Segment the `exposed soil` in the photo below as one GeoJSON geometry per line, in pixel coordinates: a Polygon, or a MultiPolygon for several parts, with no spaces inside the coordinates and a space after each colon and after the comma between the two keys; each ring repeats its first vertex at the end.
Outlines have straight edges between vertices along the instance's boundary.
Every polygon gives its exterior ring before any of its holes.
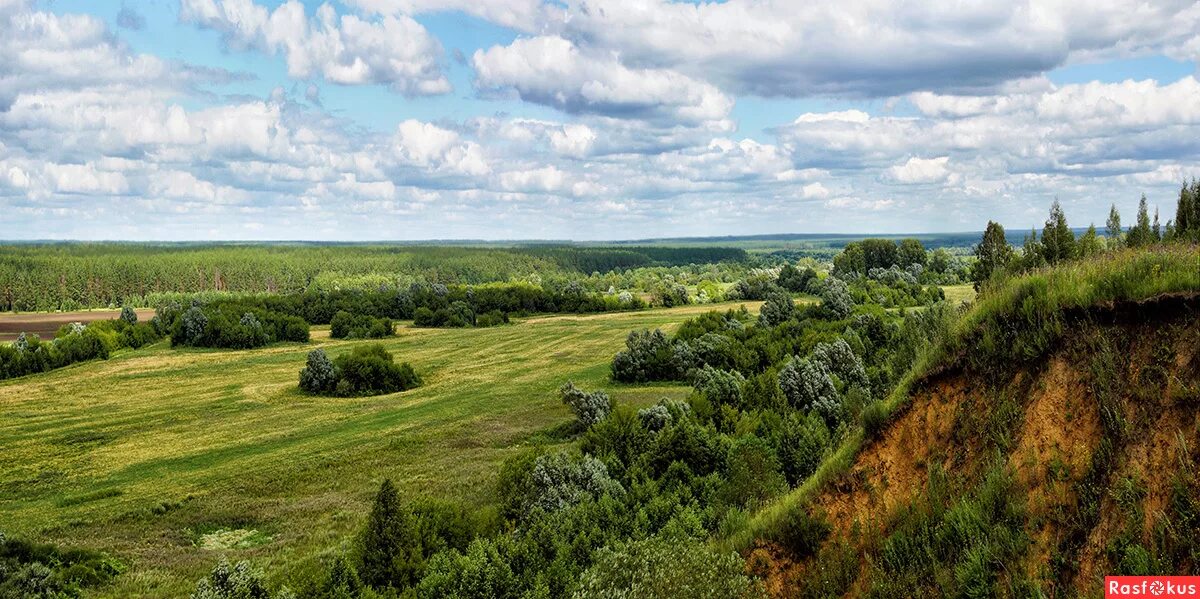
{"type": "MultiPolygon", "coordinates": [[[[92,321],[117,318],[121,310],[92,310],[90,311],[39,313],[0,313],[0,342],[15,341],[21,332],[36,334],[43,339],[51,339],[61,326],[74,322],[88,323],[92,321]]],[[[155,311],[151,309],[136,309],[140,321],[147,321],[154,316],[155,311]]]]}
{"type": "MultiPolygon", "coordinates": [[[[911,401],[878,439],[867,443],[848,472],[834,479],[813,501],[812,511],[823,512],[834,531],[827,543],[854,537],[853,530],[878,539],[899,507],[913,501],[924,489],[935,464],[951,475],[969,478],[978,472],[995,444],[980,434],[980,423],[1009,432],[1003,457],[1027,503],[1030,545],[1020,566],[1032,579],[1053,582],[1047,565],[1063,541],[1062,516],[1079,510],[1074,488],[1088,470],[1104,433],[1088,338],[1098,335],[1121,339],[1118,380],[1131,382],[1121,387],[1118,399],[1130,428],[1117,447],[1113,469],[1105,484],[1132,476],[1145,486],[1143,530],[1152,530],[1167,502],[1171,474],[1178,469],[1180,448],[1200,445],[1200,335],[1200,296],[1179,294],[1137,304],[1101,306],[1080,321],[1070,337],[1041,364],[1015,370],[1005,379],[986,383],[957,365],[943,369],[914,388],[911,401]],[[1160,379],[1143,379],[1147,371],[1160,372],[1160,379]],[[1000,412],[1002,402],[1007,400],[1011,411],[1000,412]]],[[[1069,584],[1085,596],[1095,593],[1110,565],[1104,552],[1111,538],[1125,526],[1125,517],[1107,492],[1100,509],[1101,516],[1077,554],[1079,570],[1069,584]]],[[[759,544],[750,552],[751,566],[764,576],[774,597],[792,597],[810,561],[792,561],[775,546],[759,544]]],[[[867,589],[856,583],[848,594],[853,597],[867,589]]]]}

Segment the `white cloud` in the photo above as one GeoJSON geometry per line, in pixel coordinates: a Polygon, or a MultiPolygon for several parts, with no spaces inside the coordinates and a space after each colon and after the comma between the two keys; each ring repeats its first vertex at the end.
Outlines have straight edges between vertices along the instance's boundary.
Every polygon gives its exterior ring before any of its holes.
{"type": "Polygon", "coordinates": [[[667,120],[674,123],[698,124],[726,119],[733,105],[733,101],[711,84],[665,69],[630,69],[613,57],[587,54],[568,40],[554,35],[516,40],[508,46],[498,46],[475,52],[472,60],[481,88],[513,89],[523,100],[548,105],[571,113],[592,114],[653,120],[667,120]]]}
{"type": "Polygon", "coordinates": [[[1200,6],[1191,0],[1172,0],[1137,4],[1116,0],[1083,3],[1054,0],[1000,2],[978,0],[956,3],[952,11],[935,3],[901,3],[872,0],[822,0],[801,5],[785,0],[731,0],[727,2],[684,3],[665,0],[569,0],[562,20],[548,24],[569,39],[585,41],[590,51],[619,53],[623,62],[632,67],[668,68],[708,80],[734,92],[799,97],[817,94],[892,96],[918,91],[990,91],[1007,82],[1036,76],[1069,62],[1161,53],[1194,59],[1199,46],[1200,6]]]}
{"type": "Polygon", "coordinates": [[[331,4],[322,4],[311,22],[299,0],[289,0],[271,11],[249,0],[182,0],[180,18],[223,33],[228,44],[240,48],[255,48],[274,53],[282,52],[286,57],[289,75],[298,79],[307,79],[319,74],[327,81],[344,85],[380,84],[407,95],[434,95],[451,92],[451,85],[440,69],[441,45],[419,23],[405,15],[388,15],[373,21],[366,21],[354,15],[338,15],[331,4]]]}
{"type": "Polygon", "coordinates": [[[919,184],[936,183],[944,181],[949,177],[950,173],[947,167],[949,160],[948,156],[926,159],[915,157],[909,158],[906,162],[891,167],[887,170],[891,180],[904,184],[919,184]]]}
{"type": "Polygon", "coordinates": [[[390,15],[412,15],[421,13],[458,11],[471,15],[508,27],[529,32],[535,31],[548,19],[557,13],[553,8],[545,5],[539,0],[343,0],[343,3],[371,14],[390,15]]]}

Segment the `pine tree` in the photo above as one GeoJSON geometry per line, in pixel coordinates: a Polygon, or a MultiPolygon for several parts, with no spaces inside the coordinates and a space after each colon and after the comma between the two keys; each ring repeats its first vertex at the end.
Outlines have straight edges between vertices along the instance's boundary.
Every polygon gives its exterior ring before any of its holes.
{"type": "Polygon", "coordinates": [[[1157,242],[1162,240],[1162,229],[1160,224],[1158,207],[1156,205],[1156,210],[1155,210],[1152,228],[1152,239],[1157,242]]]}
{"type": "Polygon", "coordinates": [[[1076,244],[1077,254],[1080,258],[1086,258],[1100,253],[1103,249],[1103,245],[1093,222],[1089,227],[1085,233],[1078,239],[1076,244]]]}
{"type": "Polygon", "coordinates": [[[1107,245],[1111,249],[1115,249],[1121,246],[1123,234],[1120,215],[1114,204],[1111,204],[1110,211],[1106,224],[1107,245]]]}
{"type": "Polygon", "coordinates": [[[1147,200],[1143,193],[1140,200],[1137,217],[1137,223],[1128,233],[1126,242],[1129,247],[1142,247],[1148,245],[1152,242],[1153,233],[1151,228],[1147,200]]]}
{"type": "Polygon", "coordinates": [[[1021,264],[1022,268],[1027,269],[1031,269],[1040,267],[1046,265],[1046,260],[1043,254],[1043,244],[1038,241],[1037,233],[1035,228],[1031,228],[1030,232],[1023,241],[1021,264]]]}
{"type": "Polygon", "coordinates": [[[1076,240],[1068,225],[1062,208],[1057,198],[1051,206],[1049,218],[1045,223],[1041,242],[1042,255],[1047,263],[1053,264],[1072,259],[1076,252],[1076,240]]]}
{"type": "Polygon", "coordinates": [[[412,541],[414,525],[410,513],[402,508],[396,488],[390,479],[385,479],[376,497],[360,540],[360,560],[359,575],[366,584],[378,589],[390,587],[404,588],[416,582],[417,572],[415,566],[419,560],[410,559],[410,554],[414,549],[412,541]]]}

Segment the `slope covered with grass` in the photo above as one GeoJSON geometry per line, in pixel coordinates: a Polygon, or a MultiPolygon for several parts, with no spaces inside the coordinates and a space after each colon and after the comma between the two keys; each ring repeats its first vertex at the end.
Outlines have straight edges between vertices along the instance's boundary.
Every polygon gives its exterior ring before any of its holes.
{"type": "Polygon", "coordinates": [[[947,313],[937,336],[891,396],[866,421],[868,430],[854,431],[808,482],[753,516],[746,527],[722,541],[743,551],[778,596],[866,595],[979,593],[1023,596],[1038,590],[1067,596],[1096,593],[1103,573],[1179,573],[1197,568],[1200,545],[1196,535],[1200,418],[1200,251],[1193,245],[1124,252],[994,282],[965,313],[947,313]]]}

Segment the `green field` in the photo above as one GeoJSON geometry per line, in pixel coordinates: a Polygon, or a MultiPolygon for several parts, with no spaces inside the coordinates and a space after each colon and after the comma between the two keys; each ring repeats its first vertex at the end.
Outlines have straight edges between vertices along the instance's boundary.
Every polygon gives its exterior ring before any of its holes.
{"type": "Polygon", "coordinates": [[[343,550],[364,515],[381,478],[392,477],[406,494],[446,496],[481,505],[489,499],[500,461],[526,444],[566,442],[554,431],[572,418],[554,391],[569,378],[586,387],[605,387],[617,401],[642,405],[688,392],[681,386],[624,387],[607,381],[608,363],[631,329],[674,325],[692,315],[723,306],[704,305],[629,313],[531,318],[511,326],[480,329],[400,329],[398,336],[383,343],[401,360],[411,362],[425,378],[425,386],[402,394],[370,398],[307,397],[297,391],[297,373],[310,349],[324,346],[333,356],[356,343],[328,339],[327,330],[314,330],[314,342],[246,351],[177,350],[164,344],[44,374],[0,383],[0,529],[10,534],[101,549],[116,555],[131,567],[99,596],[179,596],[188,593],[222,553],[234,558],[251,557],[278,582],[314,567],[314,559],[343,550]],[[239,550],[217,551],[202,548],[204,534],[225,531],[256,531],[239,550]]]}

